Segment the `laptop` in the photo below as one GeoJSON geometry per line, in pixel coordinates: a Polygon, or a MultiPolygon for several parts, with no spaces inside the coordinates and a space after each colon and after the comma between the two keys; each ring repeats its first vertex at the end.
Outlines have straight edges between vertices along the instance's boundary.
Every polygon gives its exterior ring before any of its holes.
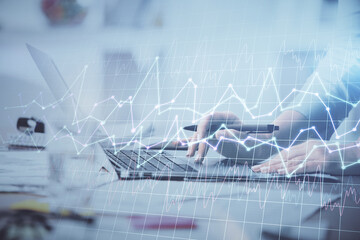
{"type": "MultiPolygon", "coordinates": [[[[112,142],[106,138],[98,140],[107,135],[94,125],[92,131],[96,132],[93,139],[100,145],[119,178],[120,179],[145,179],[168,180],[215,181],[246,181],[250,179],[255,180],[260,179],[267,180],[275,176],[272,174],[254,173],[247,164],[242,165],[233,160],[221,159],[214,164],[209,165],[195,164],[193,160],[180,156],[174,156],[171,151],[164,150],[163,148],[153,149],[146,149],[127,144],[118,148],[113,146],[112,142]]],[[[53,60],[45,53],[28,44],[27,45],[28,50],[51,91],[54,96],[57,100],[61,99],[67,94],[71,94],[73,98],[73,102],[77,101],[65,81],[53,60]]],[[[277,175],[277,178],[286,178],[282,175],[277,175]]],[[[81,111],[78,105],[77,113],[81,111]]],[[[310,174],[305,175],[310,179],[310,174]]],[[[180,155],[185,155],[183,151],[180,155]]],[[[241,162],[246,162],[246,159],[241,162]]]]}

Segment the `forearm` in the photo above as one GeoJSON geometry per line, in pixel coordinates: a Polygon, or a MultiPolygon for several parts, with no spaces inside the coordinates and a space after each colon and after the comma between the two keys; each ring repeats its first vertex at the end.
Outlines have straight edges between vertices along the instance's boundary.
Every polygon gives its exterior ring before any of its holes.
{"type": "MultiPolygon", "coordinates": [[[[249,161],[251,159],[251,164],[256,164],[261,161],[267,159],[273,155],[278,153],[285,148],[287,148],[291,145],[297,144],[314,136],[313,131],[301,132],[301,129],[305,129],[309,128],[307,119],[301,114],[295,111],[288,110],[282,113],[272,124],[279,126],[279,130],[273,133],[263,134],[250,134],[239,137],[240,139],[225,140],[221,141],[217,149],[219,153],[228,158],[235,158],[241,161],[249,161]]],[[[220,136],[216,138],[220,140],[220,136]]]]}

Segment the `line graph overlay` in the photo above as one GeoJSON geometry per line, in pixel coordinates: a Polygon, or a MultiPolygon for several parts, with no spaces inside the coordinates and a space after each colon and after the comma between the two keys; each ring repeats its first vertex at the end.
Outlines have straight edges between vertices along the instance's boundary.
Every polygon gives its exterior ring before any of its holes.
{"type": "MultiPolygon", "coordinates": [[[[73,108],[74,114],[72,125],[77,127],[77,133],[81,133],[82,129],[89,121],[93,121],[97,122],[96,130],[92,132],[85,142],[76,139],[76,135],[66,126],[60,130],[47,142],[45,146],[57,139],[59,135],[64,134],[72,140],[78,154],[79,154],[86,148],[100,142],[110,141],[116,152],[116,146],[122,146],[120,150],[131,144],[136,144],[142,147],[149,149],[153,146],[168,141],[168,144],[183,138],[187,138],[187,135],[179,125],[177,114],[173,120],[171,126],[163,141],[149,146],[142,142],[142,124],[155,114],[160,115],[172,111],[176,112],[183,111],[191,112],[193,117],[192,122],[194,123],[200,120],[205,116],[212,114],[221,106],[227,104],[232,100],[237,100],[252,119],[259,119],[273,115],[275,111],[285,111],[301,105],[306,95],[310,95],[315,96],[327,112],[337,140],[357,130],[360,120],[360,118],[353,129],[342,134],[338,134],[329,108],[324,100],[320,97],[318,92],[312,92],[307,89],[303,90],[293,89],[285,98],[281,99],[277,87],[272,68],[269,68],[262,85],[255,103],[251,106],[246,102],[246,99],[242,99],[230,83],[215,105],[206,111],[201,112],[196,109],[196,98],[198,85],[190,78],[180,89],[170,101],[166,102],[161,102],[160,93],[160,84],[159,57],[156,57],[150,67],[135,93],[124,100],[119,100],[114,96],[109,97],[99,102],[95,103],[88,115],[79,119],[79,102],[71,91],[75,84],[80,80],[80,89],[79,97],[81,97],[83,85],[86,78],[86,73],[87,67],[86,65],[70,86],[62,98],[56,100],[52,103],[44,105],[38,101],[34,100],[22,105],[5,107],[5,110],[18,109],[26,109],[33,105],[37,106],[42,110],[53,108],[58,105],[61,105],[64,101],[71,100],[73,108]],[[140,91],[144,84],[148,79],[150,72],[156,70],[157,104],[137,123],[133,117],[133,105],[140,91]],[[108,120],[115,112],[120,110],[125,105],[129,105],[133,138],[129,141],[123,142],[115,142],[116,136],[109,134],[104,127],[108,120]],[[273,109],[263,114],[256,115],[253,112],[259,105],[265,89],[269,84],[273,87],[277,102],[273,109]],[[173,107],[181,93],[189,87],[193,89],[193,108],[187,107],[173,107]],[[111,102],[115,105],[105,118],[99,119],[92,115],[95,109],[111,102]],[[303,95],[300,102],[296,105],[288,106],[283,106],[284,102],[297,93],[303,95]],[[100,139],[92,141],[98,129],[105,130],[107,135],[100,139]],[[171,131],[176,125],[176,133],[171,135],[171,131]]],[[[214,137],[213,135],[201,140],[191,142],[187,141],[183,142],[184,146],[205,142],[208,146],[215,150],[222,141],[229,141],[237,143],[241,145],[250,151],[260,146],[265,144],[276,148],[277,152],[284,150],[289,150],[294,144],[299,136],[307,132],[312,131],[317,135],[322,142],[324,147],[329,151],[334,151],[329,149],[328,143],[322,138],[314,126],[306,129],[301,129],[290,144],[289,148],[284,148],[278,145],[275,138],[266,141],[251,137],[244,139],[240,139],[235,136],[232,138],[222,138],[216,145],[212,145],[208,140],[214,137]],[[251,147],[246,146],[246,142],[250,140],[254,141],[259,143],[251,147]]],[[[319,74],[317,72],[311,76],[311,84],[319,83],[328,97],[334,98],[352,106],[356,107],[360,102],[353,103],[330,94],[326,88],[319,74]]],[[[359,161],[346,165],[341,157],[341,164],[343,170],[360,162],[359,161]]],[[[287,173],[287,177],[291,177],[296,170],[287,173]]],[[[341,151],[349,147],[340,147],[336,151],[341,151]]],[[[312,152],[312,150],[304,160],[304,164],[312,152]]],[[[231,132],[225,127],[225,131],[231,132]]],[[[358,143],[356,146],[360,147],[358,143]]]]}

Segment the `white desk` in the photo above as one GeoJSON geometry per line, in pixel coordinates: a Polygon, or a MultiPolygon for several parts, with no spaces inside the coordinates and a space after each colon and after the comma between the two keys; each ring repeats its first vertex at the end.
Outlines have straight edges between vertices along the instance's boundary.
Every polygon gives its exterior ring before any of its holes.
{"type": "MultiPolygon", "coordinates": [[[[323,210],[319,211],[320,207],[329,202],[333,203],[339,201],[339,194],[342,190],[340,185],[332,184],[275,182],[277,181],[261,182],[183,182],[146,180],[124,181],[116,180],[116,174],[103,172],[101,181],[95,190],[90,209],[97,214],[95,224],[89,225],[80,224],[64,221],[56,222],[55,230],[51,235],[56,239],[61,239],[65,237],[101,239],[189,239],[238,239],[246,236],[251,239],[269,239],[264,232],[289,234],[290,230],[301,238],[308,236],[314,236],[318,239],[325,239],[328,225],[333,219],[339,219],[339,215],[333,213],[337,211],[323,210]],[[140,229],[133,226],[130,220],[130,216],[166,216],[180,219],[192,219],[196,227],[192,229],[140,229]],[[320,218],[313,220],[314,214],[318,218],[320,213],[320,218]],[[332,216],[327,218],[321,216],[332,216]]],[[[0,191],[5,192],[18,190],[28,192],[38,189],[36,193],[43,194],[47,176],[46,152],[39,154],[35,152],[0,153],[0,165],[3,171],[13,170],[0,175],[0,191]],[[24,188],[19,187],[23,183],[24,188]]],[[[8,194],[4,193],[0,196],[3,208],[22,199],[37,198],[42,202],[46,202],[46,198],[30,195],[8,194]]],[[[65,207],[81,212],[90,208],[82,206],[69,205],[65,207]]],[[[352,204],[348,199],[347,204],[352,204]]]]}

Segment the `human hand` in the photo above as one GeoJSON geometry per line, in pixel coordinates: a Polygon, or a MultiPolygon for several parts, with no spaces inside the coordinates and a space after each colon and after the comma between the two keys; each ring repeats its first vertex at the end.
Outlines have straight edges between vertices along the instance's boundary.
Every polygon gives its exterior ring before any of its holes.
{"type": "MultiPolygon", "coordinates": [[[[209,136],[209,128],[212,123],[218,122],[229,124],[242,124],[238,117],[234,114],[229,112],[215,112],[214,114],[208,115],[201,120],[198,125],[197,130],[189,139],[184,141],[188,141],[188,150],[186,156],[189,157],[193,157],[197,150],[197,155],[195,159],[195,163],[202,163],[207,153],[209,147],[207,142],[205,138],[209,136]]],[[[240,136],[240,132],[233,130],[220,130],[215,133],[216,138],[219,140],[224,137],[229,137],[233,135],[240,136]]]]}
{"type": "Polygon", "coordinates": [[[258,172],[267,173],[276,172],[280,174],[288,174],[310,172],[314,172],[318,169],[323,170],[331,161],[335,160],[336,155],[339,156],[337,152],[329,149],[325,146],[324,142],[317,140],[309,140],[303,143],[283,150],[278,154],[272,158],[268,161],[259,165],[253,166],[252,169],[254,172],[258,172]]]}

